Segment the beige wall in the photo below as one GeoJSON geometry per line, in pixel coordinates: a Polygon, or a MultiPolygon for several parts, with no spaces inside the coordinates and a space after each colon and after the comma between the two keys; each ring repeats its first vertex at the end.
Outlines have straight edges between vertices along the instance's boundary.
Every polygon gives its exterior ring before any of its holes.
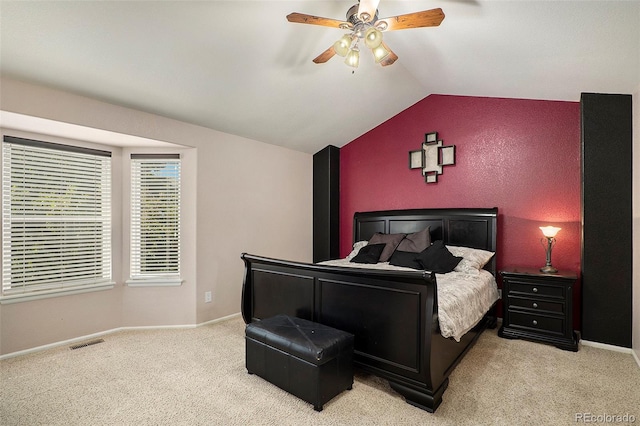
{"type": "MultiPolygon", "coordinates": [[[[0,82],[0,110],[178,144],[186,147],[183,163],[188,211],[183,232],[188,243],[183,248],[184,282],[181,287],[167,288],[154,287],[142,288],[124,286],[128,271],[126,251],[114,254],[115,289],[46,299],[0,305],[0,355],[11,353],[128,326],[194,325],[239,312],[243,270],[240,254],[246,252],[293,260],[312,261],[312,155],[247,139],[155,115],[145,113],[38,86],[4,78],[0,82]],[[205,291],[212,291],[212,303],[204,303],[205,291]]],[[[114,234],[118,244],[126,249],[127,210],[125,206],[120,217],[114,217],[114,234]]],[[[126,197],[126,173],[119,171],[122,181],[117,190],[126,197]]],[[[126,157],[127,149],[117,151],[119,156],[126,157]]]]}
{"type": "Polygon", "coordinates": [[[636,359],[640,364],[640,84],[637,89],[633,94],[633,180],[632,184],[633,200],[633,305],[633,342],[632,346],[635,353],[636,359]]]}

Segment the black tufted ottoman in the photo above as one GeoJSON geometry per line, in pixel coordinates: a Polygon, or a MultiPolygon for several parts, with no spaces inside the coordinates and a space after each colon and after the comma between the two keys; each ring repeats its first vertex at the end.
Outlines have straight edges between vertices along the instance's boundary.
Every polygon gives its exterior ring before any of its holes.
{"type": "Polygon", "coordinates": [[[246,325],[246,367],[250,375],[254,373],[286,391],[314,405],[315,411],[321,411],[324,404],[346,389],[351,389],[353,384],[353,368],[352,364],[354,336],[346,332],[306,320],[284,315],[280,315],[246,325]]]}

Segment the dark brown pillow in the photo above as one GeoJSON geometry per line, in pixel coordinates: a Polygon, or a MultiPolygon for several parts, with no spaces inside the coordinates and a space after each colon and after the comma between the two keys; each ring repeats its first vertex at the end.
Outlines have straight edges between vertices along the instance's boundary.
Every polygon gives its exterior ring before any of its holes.
{"type": "Polygon", "coordinates": [[[368,244],[360,249],[357,255],[350,260],[354,263],[373,264],[378,263],[381,254],[385,248],[386,244],[368,244]]]}
{"type": "Polygon", "coordinates": [[[447,273],[452,271],[462,259],[462,257],[456,257],[446,248],[442,240],[438,240],[425,250],[419,254],[418,253],[417,259],[425,270],[431,271],[437,273],[447,273]]]}
{"type": "Polygon", "coordinates": [[[401,241],[396,250],[400,251],[409,252],[420,253],[431,245],[430,227],[426,227],[424,230],[410,234],[406,235],[404,239],[401,241]]]}
{"type": "Polygon", "coordinates": [[[406,235],[402,233],[398,234],[387,234],[377,233],[369,240],[369,244],[378,244],[382,243],[387,244],[383,251],[380,257],[379,262],[387,262],[390,258],[393,253],[396,249],[401,241],[406,235]]]}

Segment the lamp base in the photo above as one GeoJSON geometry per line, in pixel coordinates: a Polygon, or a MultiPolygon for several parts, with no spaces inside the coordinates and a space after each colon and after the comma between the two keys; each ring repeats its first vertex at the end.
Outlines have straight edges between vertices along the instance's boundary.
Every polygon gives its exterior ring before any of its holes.
{"type": "Polygon", "coordinates": [[[544,273],[557,273],[558,271],[557,269],[550,265],[547,265],[541,268],[540,267],[540,271],[544,273]]]}

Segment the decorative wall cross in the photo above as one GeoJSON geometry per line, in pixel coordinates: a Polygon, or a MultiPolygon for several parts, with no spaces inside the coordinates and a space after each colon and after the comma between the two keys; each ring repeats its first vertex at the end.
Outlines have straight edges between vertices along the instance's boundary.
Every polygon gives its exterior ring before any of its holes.
{"type": "Polygon", "coordinates": [[[437,132],[425,133],[425,140],[422,144],[422,150],[409,151],[409,169],[421,169],[426,183],[437,183],[437,176],[443,173],[443,165],[455,165],[455,145],[443,146],[443,141],[438,139],[437,132]]]}

